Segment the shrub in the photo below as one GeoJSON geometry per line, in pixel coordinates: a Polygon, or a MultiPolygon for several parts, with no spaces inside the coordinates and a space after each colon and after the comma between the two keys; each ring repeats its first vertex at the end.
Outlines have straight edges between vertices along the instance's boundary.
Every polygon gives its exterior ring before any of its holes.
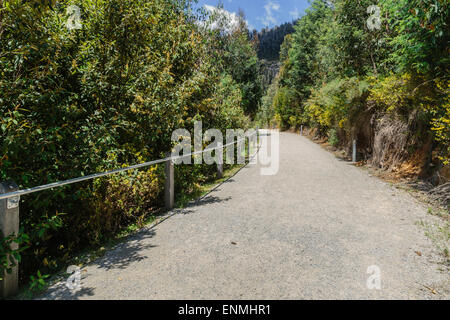
{"type": "Polygon", "coordinates": [[[320,132],[326,132],[330,129],[341,128],[350,131],[351,120],[355,118],[359,112],[363,111],[365,106],[365,102],[368,92],[369,84],[356,78],[349,78],[347,79],[336,79],[316,90],[313,90],[311,96],[306,103],[305,112],[312,126],[317,127],[320,132]]]}
{"type": "Polygon", "coordinates": [[[333,147],[337,147],[339,144],[339,140],[338,136],[337,131],[336,129],[330,129],[328,133],[328,140],[329,144],[333,146],[333,147]]]}
{"type": "Polygon", "coordinates": [[[431,110],[433,118],[431,123],[433,132],[434,132],[436,141],[438,142],[440,147],[439,154],[441,160],[443,161],[444,165],[450,165],[450,81],[435,80],[436,86],[438,91],[441,95],[442,102],[433,107],[431,110]]]}
{"type": "Polygon", "coordinates": [[[282,87],[278,89],[275,95],[273,102],[274,109],[277,116],[279,120],[278,122],[281,129],[285,129],[289,128],[293,124],[290,117],[295,117],[300,114],[300,108],[296,104],[296,97],[294,91],[286,87],[282,87]]]}

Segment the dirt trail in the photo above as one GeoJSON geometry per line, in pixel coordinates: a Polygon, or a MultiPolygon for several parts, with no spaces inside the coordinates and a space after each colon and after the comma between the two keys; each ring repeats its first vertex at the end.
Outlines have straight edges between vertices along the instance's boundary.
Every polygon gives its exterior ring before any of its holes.
{"type": "Polygon", "coordinates": [[[46,299],[449,299],[449,276],[438,263],[433,245],[416,222],[427,217],[427,209],[406,193],[335,157],[304,137],[288,133],[281,133],[280,170],[276,176],[261,176],[259,165],[250,165],[195,206],[186,209],[152,229],[145,229],[83,270],[82,290],[71,293],[62,282],[54,286],[41,298],[46,299]],[[381,272],[381,290],[368,290],[367,284],[369,266],[378,266],[381,272]]]}

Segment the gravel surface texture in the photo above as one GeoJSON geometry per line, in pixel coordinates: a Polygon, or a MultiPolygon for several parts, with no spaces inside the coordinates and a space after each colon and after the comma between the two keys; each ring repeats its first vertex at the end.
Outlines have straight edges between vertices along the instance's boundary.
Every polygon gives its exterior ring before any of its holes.
{"type": "Polygon", "coordinates": [[[404,191],[399,190],[347,162],[341,161],[309,140],[296,134],[280,133],[280,170],[275,176],[261,176],[259,164],[247,166],[231,179],[204,198],[156,226],[146,228],[119,245],[82,270],[81,290],[71,292],[62,281],[52,286],[40,299],[449,299],[449,276],[447,267],[441,263],[433,245],[417,222],[428,218],[427,208],[404,191]],[[369,266],[377,266],[381,272],[381,290],[369,290],[367,285],[369,266]]]}

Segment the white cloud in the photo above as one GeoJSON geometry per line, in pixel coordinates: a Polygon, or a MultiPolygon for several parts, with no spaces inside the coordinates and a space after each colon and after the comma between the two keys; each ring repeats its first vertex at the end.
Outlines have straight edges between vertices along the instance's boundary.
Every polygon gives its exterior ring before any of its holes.
{"type": "MultiPolygon", "coordinates": [[[[230,32],[239,27],[240,19],[236,13],[230,12],[222,8],[218,8],[210,5],[204,5],[204,7],[208,12],[210,16],[214,16],[219,17],[219,21],[213,21],[208,27],[212,29],[217,29],[221,25],[229,32],[230,32]]],[[[246,25],[250,28],[248,21],[245,21],[246,25]]],[[[230,3],[233,0],[229,0],[230,3]]]]}
{"type": "Polygon", "coordinates": [[[261,23],[267,26],[271,24],[277,24],[277,19],[273,13],[280,10],[280,6],[278,3],[271,0],[268,0],[264,6],[265,12],[266,10],[266,15],[257,19],[261,21],[261,23]]]}

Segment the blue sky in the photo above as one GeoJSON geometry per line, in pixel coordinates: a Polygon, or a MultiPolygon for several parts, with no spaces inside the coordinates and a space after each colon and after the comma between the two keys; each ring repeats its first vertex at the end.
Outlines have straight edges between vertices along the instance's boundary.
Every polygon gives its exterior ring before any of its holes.
{"type": "MultiPolygon", "coordinates": [[[[244,10],[248,24],[250,29],[257,29],[258,31],[265,27],[272,27],[281,24],[285,22],[289,22],[301,16],[306,8],[309,6],[308,0],[222,0],[224,7],[224,9],[232,13],[237,13],[240,8],[244,10]]],[[[199,5],[202,6],[206,5],[215,6],[218,4],[219,0],[199,0],[199,5]]]]}

